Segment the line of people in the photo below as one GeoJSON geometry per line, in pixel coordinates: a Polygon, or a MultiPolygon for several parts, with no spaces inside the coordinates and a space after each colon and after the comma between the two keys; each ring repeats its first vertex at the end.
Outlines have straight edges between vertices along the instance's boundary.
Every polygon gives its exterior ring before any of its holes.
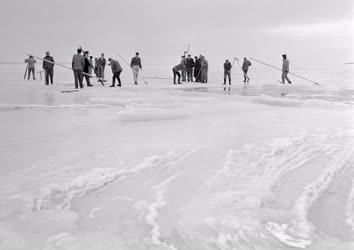
{"type": "MultiPolygon", "coordinates": [[[[85,51],[82,56],[83,49],[79,48],[74,56],[73,55],[71,68],[74,74],[75,84],[76,89],[84,87],[83,82],[84,78],[86,81],[87,87],[92,87],[91,80],[93,70],[97,78],[97,81],[104,85],[104,75],[106,64],[106,60],[103,52],[100,58],[95,58],[95,62],[93,64],[93,56],[89,56],[89,52],[85,51]]],[[[192,58],[190,54],[187,57],[183,55],[179,64],[173,67],[173,84],[182,84],[182,82],[195,82],[208,83],[208,62],[202,54],[201,56],[192,58]]],[[[48,50],[43,60],[43,67],[45,74],[45,85],[53,84],[54,69],[55,61],[48,50]]],[[[109,57],[108,61],[112,71],[112,83],[109,87],[115,87],[116,79],[118,83],[117,86],[121,88],[122,84],[120,76],[123,70],[119,62],[109,57]]],[[[133,72],[134,84],[138,84],[138,79],[139,71],[142,70],[142,66],[141,59],[137,51],[135,55],[131,60],[130,66],[133,72]]],[[[286,54],[282,54],[283,61],[282,68],[281,83],[285,84],[285,80],[290,84],[292,83],[288,77],[289,69],[289,60],[286,54]]],[[[227,58],[225,61],[223,66],[224,70],[224,80],[223,84],[226,85],[227,79],[230,86],[231,84],[231,71],[236,59],[235,57],[232,63],[227,58]]],[[[24,61],[27,65],[25,75],[28,73],[28,79],[30,79],[31,73],[35,81],[35,66],[36,60],[32,55],[24,61]]],[[[243,83],[249,82],[248,72],[249,68],[252,64],[247,58],[244,58],[241,68],[244,78],[243,83]]]]}
{"type": "MultiPolygon", "coordinates": [[[[71,68],[74,74],[75,86],[76,89],[84,87],[83,80],[85,79],[87,86],[92,88],[91,79],[94,75],[97,77],[97,81],[104,85],[105,79],[105,70],[107,62],[104,56],[104,53],[102,53],[100,58],[95,58],[93,62],[93,56],[89,56],[89,51],[84,51],[80,47],[72,58],[71,68]]],[[[45,85],[53,84],[54,68],[55,64],[54,58],[51,56],[49,51],[47,51],[45,56],[43,59],[36,57],[43,61],[43,67],[45,74],[45,85]]],[[[119,62],[109,57],[108,61],[112,71],[112,83],[109,87],[114,87],[116,86],[115,82],[118,82],[117,86],[120,87],[122,86],[120,75],[123,70],[119,62]]],[[[139,72],[142,68],[141,59],[137,51],[135,55],[131,60],[130,66],[133,72],[134,84],[138,85],[139,72]]],[[[25,79],[28,74],[28,81],[30,77],[32,73],[33,80],[36,80],[35,75],[35,68],[36,60],[31,54],[29,57],[25,59],[26,66],[25,79]]],[[[58,64],[65,68],[69,68],[68,67],[58,64]]]]}

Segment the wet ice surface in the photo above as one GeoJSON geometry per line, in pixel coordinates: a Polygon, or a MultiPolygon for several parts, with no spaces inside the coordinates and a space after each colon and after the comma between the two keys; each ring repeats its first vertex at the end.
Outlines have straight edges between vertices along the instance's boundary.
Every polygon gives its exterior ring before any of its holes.
{"type": "Polygon", "coordinates": [[[39,82],[14,80],[3,82],[0,96],[0,152],[2,164],[0,170],[0,249],[202,249],[354,249],[354,191],[353,150],[354,139],[353,116],[353,91],[349,88],[320,88],[304,85],[255,84],[245,87],[238,83],[226,88],[217,83],[174,86],[164,80],[154,80],[148,85],[133,86],[125,84],[123,88],[104,88],[98,85],[90,89],[86,88],[78,93],[60,93],[72,88],[72,83],[65,82],[46,88],[39,82]]]}

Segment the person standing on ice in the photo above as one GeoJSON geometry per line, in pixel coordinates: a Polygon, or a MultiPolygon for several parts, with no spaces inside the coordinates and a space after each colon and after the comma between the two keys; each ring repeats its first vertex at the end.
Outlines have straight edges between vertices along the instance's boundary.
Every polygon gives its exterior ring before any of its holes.
{"type": "Polygon", "coordinates": [[[186,63],[187,79],[188,82],[193,82],[193,73],[194,61],[192,57],[190,56],[192,55],[188,55],[187,61],[186,63]]]}
{"type": "Polygon", "coordinates": [[[200,82],[200,71],[201,67],[200,58],[199,59],[196,55],[195,57],[194,70],[194,74],[195,82],[200,82]]]}
{"type": "Polygon", "coordinates": [[[49,78],[52,85],[53,83],[54,65],[54,58],[51,56],[49,50],[48,52],[47,50],[46,55],[43,60],[43,64],[42,66],[44,70],[45,74],[45,85],[49,85],[49,78]]]}
{"type": "Polygon", "coordinates": [[[106,59],[104,57],[104,53],[102,53],[100,58],[98,60],[98,67],[99,77],[103,79],[102,80],[104,79],[104,74],[106,63],[106,59]]]}
{"type": "Polygon", "coordinates": [[[134,80],[134,84],[138,85],[138,79],[139,69],[142,70],[142,66],[140,57],[139,56],[139,52],[136,52],[135,57],[134,56],[131,60],[131,64],[130,65],[132,69],[133,73],[134,80]]]}
{"type": "Polygon", "coordinates": [[[121,84],[120,75],[122,71],[122,67],[120,65],[118,61],[111,58],[108,59],[108,60],[110,64],[112,71],[113,76],[112,79],[112,85],[109,87],[115,87],[115,79],[117,79],[118,83],[117,87],[121,87],[121,84]]]}
{"type": "Polygon", "coordinates": [[[182,57],[181,63],[183,67],[182,70],[182,81],[184,82],[186,81],[186,77],[187,69],[186,70],[187,59],[184,54],[182,57]]]}
{"type": "Polygon", "coordinates": [[[202,56],[201,59],[201,82],[206,83],[207,83],[208,79],[208,62],[204,56],[202,56]]]}
{"type": "Polygon", "coordinates": [[[286,54],[283,54],[282,56],[283,60],[282,69],[282,74],[281,78],[282,80],[282,84],[285,84],[285,80],[290,84],[292,83],[288,77],[287,74],[288,76],[289,70],[289,63],[290,65],[289,59],[288,59],[286,54]]]}
{"type": "Polygon", "coordinates": [[[28,59],[25,59],[25,63],[27,63],[28,77],[28,81],[30,78],[31,73],[32,71],[33,80],[36,80],[35,75],[35,65],[36,61],[33,56],[30,55],[28,59]]]}
{"type": "Polygon", "coordinates": [[[173,70],[173,78],[174,84],[177,84],[176,81],[176,76],[178,76],[178,84],[182,84],[181,83],[181,74],[178,72],[183,70],[183,65],[182,60],[178,65],[174,66],[172,70],[173,70]]]}
{"type": "Polygon", "coordinates": [[[224,70],[224,84],[223,82],[224,86],[226,83],[226,79],[228,76],[229,85],[231,85],[231,70],[232,66],[229,60],[227,59],[226,58],[224,65],[223,64],[224,70]]]}
{"type": "Polygon", "coordinates": [[[72,68],[74,73],[75,83],[75,87],[77,90],[80,84],[80,88],[83,88],[83,71],[85,63],[84,57],[81,54],[82,50],[80,48],[78,49],[77,50],[77,54],[74,55],[72,59],[72,68]]]}
{"type": "Polygon", "coordinates": [[[89,53],[90,52],[86,51],[84,53],[84,66],[83,71],[84,75],[87,85],[87,87],[91,87],[93,86],[90,82],[90,73],[89,73],[91,65],[89,58],[89,53]]]}
{"type": "Polygon", "coordinates": [[[249,66],[251,66],[251,62],[245,57],[243,61],[242,68],[242,69],[244,76],[244,80],[243,82],[245,83],[249,81],[249,78],[247,74],[248,72],[249,66]]]}

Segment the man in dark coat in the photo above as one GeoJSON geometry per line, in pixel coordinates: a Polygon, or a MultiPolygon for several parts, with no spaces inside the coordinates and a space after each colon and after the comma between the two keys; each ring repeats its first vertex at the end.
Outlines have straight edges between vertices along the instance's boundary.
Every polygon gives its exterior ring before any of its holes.
{"type": "Polygon", "coordinates": [[[90,82],[90,73],[89,73],[90,71],[91,63],[89,59],[89,53],[90,52],[86,51],[84,53],[84,64],[83,71],[84,75],[87,85],[87,87],[91,87],[93,86],[90,82]]]}
{"type": "Polygon", "coordinates": [[[52,85],[53,84],[54,66],[54,60],[52,56],[50,56],[50,52],[48,51],[47,50],[46,55],[43,60],[43,67],[45,74],[45,85],[49,85],[49,78],[52,85]]]}
{"type": "Polygon", "coordinates": [[[200,72],[201,66],[200,59],[196,56],[195,55],[194,70],[194,74],[195,82],[200,82],[200,72]]]}
{"type": "Polygon", "coordinates": [[[194,61],[192,57],[191,59],[191,55],[188,55],[187,61],[186,63],[187,77],[187,81],[189,82],[193,82],[193,73],[194,61]]]}
{"type": "Polygon", "coordinates": [[[121,87],[121,84],[120,75],[122,71],[122,67],[120,65],[118,61],[111,58],[108,59],[108,60],[110,64],[112,71],[113,76],[112,79],[112,85],[109,87],[115,87],[115,79],[117,79],[118,83],[117,87],[121,87]]]}
{"type": "Polygon", "coordinates": [[[230,86],[231,84],[231,71],[232,65],[228,59],[226,59],[224,65],[224,86],[226,83],[226,78],[228,78],[229,84],[230,86]]]}

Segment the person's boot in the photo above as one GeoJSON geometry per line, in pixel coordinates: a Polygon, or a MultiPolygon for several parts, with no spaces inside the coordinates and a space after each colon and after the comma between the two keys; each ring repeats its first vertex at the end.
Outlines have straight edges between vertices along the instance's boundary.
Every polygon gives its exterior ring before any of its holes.
{"type": "Polygon", "coordinates": [[[111,85],[109,86],[111,87],[115,87],[115,85],[113,84],[111,85]]]}
{"type": "Polygon", "coordinates": [[[120,84],[118,85],[117,86],[117,87],[121,87],[123,85],[120,84]]]}

